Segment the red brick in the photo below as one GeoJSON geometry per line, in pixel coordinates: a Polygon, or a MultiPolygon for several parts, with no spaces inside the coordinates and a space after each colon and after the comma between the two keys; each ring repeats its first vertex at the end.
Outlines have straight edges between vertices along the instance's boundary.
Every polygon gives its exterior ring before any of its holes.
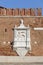
{"type": "Polygon", "coordinates": [[[27,15],[30,16],[30,10],[32,9],[27,9],[27,15]]]}
{"type": "Polygon", "coordinates": [[[35,9],[32,9],[31,7],[31,13],[30,11],[31,16],[35,16],[35,9]]]}
{"type": "Polygon", "coordinates": [[[25,14],[27,17],[28,13],[27,15],[28,9],[25,9],[25,14]]]}
{"type": "Polygon", "coordinates": [[[6,9],[4,8],[0,8],[0,15],[6,15],[6,9]]]}
{"type": "Polygon", "coordinates": [[[0,16],[1,14],[1,7],[0,9],[0,16]]]}
{"type": "Polygon", "coordinates": [[[37,8],[37,16],[41,16],[42,14],[42,9],[41,8],[37,8]]]}
{"type": "Polygon", "coordinates": [[[25,9],[20,9],[19,11],[19,15],[21,15],[21,16],[25,15],[25,9]]]}
{"type": "Polygon", "coordinates": [[[5,9],[7,10],[6,13],[7,17],[9,15],[13,15],[13,10],[11,9],[5,9]]]}
{"type": "Polygon", "coordinates": [[[30,9],[25,9],[25,15],[30,15],[30,9]]]}
{"type": "Polygon", "coordinates": [[[15,16],[18,15],[19,15],[19,9],[15,9],[15,16]]]}
{"type": "Polygon", "coordinates": [[[13,17],[15,14],[15,9],[13,9],[13,17]]]}

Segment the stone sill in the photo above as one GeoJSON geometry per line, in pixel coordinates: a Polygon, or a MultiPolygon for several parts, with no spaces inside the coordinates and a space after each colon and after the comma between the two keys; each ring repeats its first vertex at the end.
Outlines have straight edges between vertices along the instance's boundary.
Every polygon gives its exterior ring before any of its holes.
{"type": "Polygon", "coordinates": [[[43,61],[43,56],[22,56],[24,57],[18,56],[0,56],[0,63],[4,63],[2,62],[7,63],[42,63],[43,61]]]}
{"type": "Polygon", "coordinates": [[[5,18],[10,17],[11,18],[12,17],[17,18],[21,17],[32,18],[39,17],[43,17],[43,16],[27,16],[29,15],[25,16],[22,16],[18,15],[20,16],[16,15],[18,16],[7,15],[3,16],[5,15],[1,15],[0,17],[4,18],[5,16],[5,18]]]}

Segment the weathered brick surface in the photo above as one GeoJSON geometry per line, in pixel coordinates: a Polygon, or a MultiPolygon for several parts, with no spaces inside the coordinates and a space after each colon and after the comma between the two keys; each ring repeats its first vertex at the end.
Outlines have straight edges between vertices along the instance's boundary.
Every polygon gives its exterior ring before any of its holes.
{"type": "Polygon", "coordinates": [[[6,14],[7,16],[12,15],[13,15],[13,10],[11,9],[6,9],[6,14]]]}
{"type": "Polygon", "coordinates": [[[18,15],[19,15],[19,9],[15,9],[15,16],[18,15]]]}
{"type": "Polygon", "coordinates": [[[0,8],[0,13],[1,17],[2,15],[6,15],[6,9],[4,8],[0,8]]]}
{"type": "Polygon", "coordinates": [[[8,15],[12,16],[10,15],[15,16],[19,15],[22,16],[26,15],[31,16],[29,15],[33,16],[37,16],[35,15],[40,16],[42,15],[42,9],[41,8],[31,9],[33,8],[23,9],[25,8],[20,9],[16,8],[17,9],[12,9],[4,8],[0,8],[0,15],[5,15],[10,16],[8,15]]]}
{"type": "Polygon", "coordinates": [[[12,50],[11,45],[7,45],[9,44],[7,43],[4,45],[0,45],[0,55],[3,56],[18,56],[17,52],[12,50]]]}
{"type": "Polygon", "coordinates": [[[12,9],[13,12],[13,16],[15,16],[15,9],[12,9]]]}
{"type": "Polygon", "coordinates": [[[42,9],[41,8],[37,8],[37,16],[41,16],[42,14],[42,9]]]}
{"type": "Polygon", "coordinates": [[[36,15],[35,11],[36,10],[31,8],[30,14],[31,16],[35,16],[36,15]]]}
{"type": "MultiPolygon", "coordinates": [[[[0,55],[4,55],[9,56],[7,55],[12,56],[10,55],[14,56],[18,55],[17,56],[19,55],[14,51],[12,49],[11,44],[8,44],[8,42],[13,42],[13,37],[14,39],[13,35],[14,37],[14,33],[12,29],[16,26],[15,25],[19,26],[20,24],[20,20],[23,19],[24,21],[24,25],[27,26],[29,25],[30,27],[30,31],[31,43],[31,47],[32,49],[30,54],[29,52],[25,55],[30,56],[37,56],[35,55],[40,56],[40,55],[43,56],[43,31],[34,31],[33,28],[36,27],[43,27],[43,18],[39,17],[40,18],[30,18],[32,17],[28,18],[26,17],[22,18],[24,17],[17,18],[11,17],[12,18],[6,17],[8,18],[2,17],[0,17],[0,55]],[[2,42],[7,42],[5,44],[2,42]],[[7,29],[7,31],[4,30],[7,29]]],[[[42,15],[41,9],[31,9],[33,8],[27,9],[12,9],[0,8],[0,16],[7,16],[5,15],[10,16],[20,16],[18,15],[23,16],[37,16],[35,15],[40,16],[42,15]]]]}
{"type": "Polygon", "coordinates": [[[20,9],[19,11],[19,15],[24,16],[25,14],[25,9],[20,9]]]}
{"type": "Polygon", "coordinates": [[[23,18],[22,16],[21,18],[14,18],[14,17],[10,18],[8,17],[8,18],[0,18],[0,56],[2,54],[2,55],[14,55],[14,56],[17,55],[16,52],[12,50],[11,45],[8,44],[8,42],[12,42],[14,37],[13,36],[14,36],[12,28],[14,28],[15,26],[16,25],[19,26],[20,25],[20,21],[22,19],[24,20],[24,24],[25,26],[28,26],[28,25],[30,26],[31,48],[32,48],[31,53],[28,52],[26,55],[28,55],[28,56],[36,56],[37,55],[37,56],[43,56],[43,31],[35,31],[33,30],[34,27],[43,27],[43,18],[41,18],[39,17],[39,18],[27,18],[25,17],[23,18]],[[7,29],[7,32],[5,32],[5,29],[7,29]],[[6,43],[4,44],[3,42],[5,41],[6,43]],[[1,52],[2,49],[4,50],[1,52]],[[6,51],[6,50],[8,50],[6,51]],[[4,49],[3,48],[4,48],[4,49]]]}
{"type": "Polygon", "coordinates": [[[25,9],[25,15],[31,16],[30,15],[31,10],[30,12],[31,9],[25,9]]]}

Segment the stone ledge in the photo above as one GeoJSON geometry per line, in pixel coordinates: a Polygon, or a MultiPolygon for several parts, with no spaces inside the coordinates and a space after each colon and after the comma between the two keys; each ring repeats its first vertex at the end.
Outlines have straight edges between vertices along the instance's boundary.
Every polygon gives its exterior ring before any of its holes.
{"type": "Polygon", "coordinates": [[[23,56],[25,57],[17,56],[0,56],[0,63],[4,63],[2,62],[7,63],[42,63],[43,61],[43,56],[23,56]]]}

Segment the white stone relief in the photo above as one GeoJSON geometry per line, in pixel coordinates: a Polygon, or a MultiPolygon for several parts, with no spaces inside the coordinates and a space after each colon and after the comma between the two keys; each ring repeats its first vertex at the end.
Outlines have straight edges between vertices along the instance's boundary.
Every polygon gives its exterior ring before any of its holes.
{"type": "Polygon", "coordinates": [[[19,27],[16,27],[15,25],[14,32],[14,42],[13,49],[15,50],[16,47],[16,51],[19,55],[20,56],[25,56],[25,54],[26,54],[28,50],[31,50],[30,39],[30,30],[29,26],[27,27],[24,26],[23,21],[21,18],[21,23],[19,27]],[[28,49],[26,49],[27,47],[28,49]]]}

